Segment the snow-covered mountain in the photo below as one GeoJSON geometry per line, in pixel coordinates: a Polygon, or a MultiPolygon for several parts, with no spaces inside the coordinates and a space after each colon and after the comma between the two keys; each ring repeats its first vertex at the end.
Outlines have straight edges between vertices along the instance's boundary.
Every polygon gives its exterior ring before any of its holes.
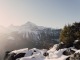
{"type": "Polygon", "coordinates": [[[12,25],[7,28],[13,31],[18,31],[22,33],[23,32],[31,32],[39,30],[43,30],[45,28],[41,26],[38,26],[35,24],[31,22],[28,22],[20,26],[16,26],[12,25]]]}
{"type": "Polygon", "coordinates": [[[18,34],[22,34],[22,35],[27,37],[28,39],[29,35],[33,35],[31,36],[35,38],[35,40],[39,40],[41,36],[41,33],[44,34],[48,35],[46,34],[53,35],[54,33],[54,36],[58,37],[56,38],[57,40],[60,33],[60,29],[54,29],[41,26],[37,26],[37,25],[31,22],[28,22],[20,26],[17,26],[11,25],[8,27],[7,28],[0,26],[0,33],[7,33],[5,34],[10,35],[14,32],[17,32],[18,34]]]}
{"type": "MultiPolygon", "coordinates": [[[[29,33],[27,32],[31,33],[32,32],[37,33],[39,31],[46,29],[50,29],[54,30],[51,28],[44,27],[42,26],[38,26],[35,24],[31,22],[28,22],[20,26],[15,26],[11,24],[9,27],[6,27],[0,26],[0,32],[4,33],[2,32],[6,33],[7,32],[12,32],[16,31],[20,33],[29,33]]],[[[55,34],[56,33],[58,29],[53,29],[55,30],[55,34]]]]}
{"type": "Polygon", "coordinates": [[[25,46],[24,45],[27,47],[30,47],[28,46],[33,47],[35,47],[33,46],[37,47],[41,46],[42,48],[42,46],[46,48],[49,48],[49,44],[48,46],[49,43],[51,47],[54,43],[58,43],[59,41],[59,37],[61,29],[57,29],[49,28],[41,26],[37,26],[37,25],[31,22],[28,22],[20,26],[18,26],[10,25],[9,27],[5,28],[1,28],[0,30],[4,31],[4,34],[0,34],[0,37],[3,42],[5,40],[7,45],[6,46],[9,44],[11,44],[13,47],[14,42],[15,44],[15,46],[21,45],[25,46]],[[19,42],[18,44],[16,43],[19,42]],[[29,45],[32,44],[34,45],[29,45]],[[45,46],[48,45],[47,47],[45,46]]]}

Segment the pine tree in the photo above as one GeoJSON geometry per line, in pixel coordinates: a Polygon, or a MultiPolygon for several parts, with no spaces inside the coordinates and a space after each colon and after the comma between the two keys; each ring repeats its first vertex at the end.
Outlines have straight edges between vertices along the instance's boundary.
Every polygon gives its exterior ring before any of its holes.
{"type": "Polygon", "coordinates": [[[78,39],[79,41],[80,39],[80,22],[76,23],[78,22],[76,22],[71,25],[65,25],[62,31],[61,32],[60,37],[60,41],[63,42],[68,45],[71,46],[71,45],[74,41],[78,39]]]}

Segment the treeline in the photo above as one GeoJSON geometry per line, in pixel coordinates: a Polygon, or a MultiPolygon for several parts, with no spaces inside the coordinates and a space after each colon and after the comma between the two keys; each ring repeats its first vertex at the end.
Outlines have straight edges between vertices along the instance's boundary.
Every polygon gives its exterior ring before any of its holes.
{"type": "Polygon", "coordinates": [[[76,22],[72,24],[65,25],[61,32],[60,37],[60,41],[65,43],[66,45],[71,46],[75,40],[80,40],[80,22],[76,22]]]}

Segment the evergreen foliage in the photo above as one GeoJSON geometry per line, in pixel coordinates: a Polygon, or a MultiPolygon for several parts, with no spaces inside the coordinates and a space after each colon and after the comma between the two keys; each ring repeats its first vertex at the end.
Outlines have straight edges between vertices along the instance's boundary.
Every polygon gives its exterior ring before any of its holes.
{"type": "Polygon", "coordinates": [[[62,31],[61,32],[60,37],[60,41],[63,42],[68,45],[72,45],[75,40],[80,40],[80,22],[76,22],[71,25],[69,24],[70,25],[65,25],[62,31]]]}

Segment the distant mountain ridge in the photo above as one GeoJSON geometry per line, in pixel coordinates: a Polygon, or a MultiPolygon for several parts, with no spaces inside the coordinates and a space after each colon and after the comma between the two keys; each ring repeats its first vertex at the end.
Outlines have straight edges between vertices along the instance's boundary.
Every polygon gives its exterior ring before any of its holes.
{"type": "MultiPolygon", "coordinates": [[[[38,26],[37,25],[33,23],[28,21],[28,22],[20,26],[15,26],[11,24],[9,27],[6,27],[0,26],[0,31],[1,33],[3,29],[4,32],[11,31],[13,32],[14,31],[30,31],[28,32],[33,31],[42,30],[47,28],[48,27],[38,26]],[[5,30],[7,31],[4,31],[5,30]]],[[[51,29],[52,29],[52,28],[51,27],[51,29]]]]}
{"type": "Polygon", "coordinates": [[[6,28],[0,28],[4,30],[4,35],[3,32],[0,32],[1,33],[0,36],[3,36],[1,37],[3,41],[4,40],[7,40],[5,41],[9,44],[13,44],[14,42],[17,47],[20,43],[21,46],[22,44],[29,48],[28,46],[32,47],[31,48],[35,46],[36,47],[40,46],[43,47],[48,48],[49,45],[54,46],[52,45],[59,42],[59,37],[61,30],[62,29],[57,29],[49,28],[41,26],[37,26],[37,25],[31,22],[28,22],[20,26],[16,26],[12,25],[6,28]],[[21,42],[19,43],[17,45],[17,42],[21,42]],[[33,46],[30,45],[31,43],[32,45],[33,46]],[[48,45],[47,47],[45,46],[48,45]]]}

